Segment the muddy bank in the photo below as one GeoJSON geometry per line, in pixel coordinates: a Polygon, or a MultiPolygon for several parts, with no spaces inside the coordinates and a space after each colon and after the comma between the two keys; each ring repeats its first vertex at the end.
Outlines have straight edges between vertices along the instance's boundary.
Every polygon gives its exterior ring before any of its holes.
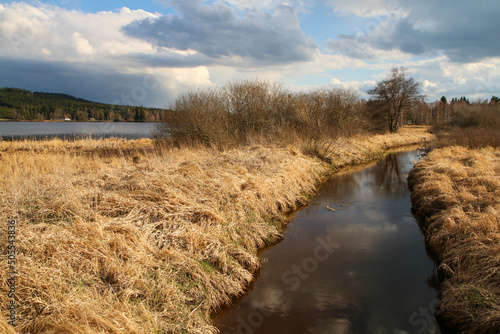
{"type": "Polygon", "coordinates": [[[492,149],[471,150],[461,147],[451,147],[433,151],[411,171],[408,181],[412,192],[413,210],[418,219],[428,247],[438,266],[436,274],[441,297],[436,310],[436,315],[448,330],[461,333],[500,333],[500,151],[492,149]]]}
{"type": "MultiPolygon", "coordinates": [[[[321,181],[336,168],[375,159],[391,148],[414,144],[433,137],[425,132],[408,133],[340,140],[318,147],[328,148],[314,156],[304,154],[302,145],[274,146],[254,146],[222,152],[202,148],[161,150],[155,149],[152,141],[86,140],[70,143],[59,140],[47,142],[0,142],[0,167],[1,247],[6,248],[7,219],[17,219],[16,242],[17,252],[16,333],[72,332],[77,333],[216,333],[209,315],[242,294],[253,280],[260,265],[257,254],[260,249],[279,240],[286,222],[286,214],[307,203],[321,181]]],[[[7,282],[8,263],[6,257],[0,259],[0,328],[11,330],[8,324],[9,286],[7,282]]]]}

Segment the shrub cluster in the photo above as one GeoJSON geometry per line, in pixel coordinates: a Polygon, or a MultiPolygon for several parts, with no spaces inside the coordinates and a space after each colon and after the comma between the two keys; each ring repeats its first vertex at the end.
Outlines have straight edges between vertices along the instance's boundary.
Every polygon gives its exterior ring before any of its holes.
{"type": "Polygon", "coordinates": [[[188,92],[177,99],[172,108],[165,116],[156,133],[156,138],[167,138],[177,145],[199,143],[223,148],[246,143],[257,138],[268,140],[284,140],[294,137],[317,140],[326,137],[347,136],[370,130],[365,104],[354,90],[346,89],[327,89],[304,93],[293,93],[280,84],[273,82],[253,80],[230,83],[222,87],[188,92]]]}

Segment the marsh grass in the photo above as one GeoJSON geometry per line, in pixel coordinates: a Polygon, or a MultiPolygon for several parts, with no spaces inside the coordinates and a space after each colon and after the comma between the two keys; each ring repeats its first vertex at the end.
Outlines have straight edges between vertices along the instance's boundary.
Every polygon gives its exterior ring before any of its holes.
{"type": "Polygon", "coordinates": [[[438,264],[437,273],[441,284],[440,288],[442,300],[438,306],[438,314],[450,328],[461,333],[497,333],[500,328],[500,165],[500,150],[491,148],[476,150],[455,146],[432,151],[427,158],[418,163],[410,174],[409,183],[412,190],[412,200],[415,214],[419,217],[421,227],[426,237],[426,242],[432,251],[438,264]]]}
{"type": "Polygon", "coordinates": [[[488,147],[500,147],[500,132],[498,128],[497,129],[482,127],[469,127],[467,128],[441,129],[436,133],[438,140],[434,143],[434,147],[461,146],[473,149],[478,149],[488,147]]]}
{"type": "MultiPolygon", "coordinates": [[[[286,215],[309,201],[317,186],[334,168],[372,159],[391,147],[417,143],[432,136],[424,133],[397,135],[340,139],[331,146],[337,148],[328,152],[329,165],[320,159],[306,155],[301,141],[288,145],[253,145],[223,151],[206,147],[166,148],[149,139],[125,141],[119,139],[68,141],[57,140],[39,141],[0,142],[0,219],[1,223],[0,246],[5,249],[7,219],[18,219],[17,240],[18,300],[16,333],[216,333],[209,316],[243,294],[254,279],[260,267],[257,251],[282,239],[281,232],[287,222],[286,215]]],[[[7,260],[0,257],[0,331],[11,334],[13,330],[7,323],[7,260]]]]}
{"type": "Polygon", "coordinates": [[[453,103],[446,107],[451,109],[447,122],[434,127],[433,131],[436,135],[438,140],[434,143],[434,147],[461,146],[473,149],[478,149],[488,147],[500,147],[500,103],[496,102],[492,100],[490,103],[480,103],[478,102],[471,104],[464,102],[453,103]]]}

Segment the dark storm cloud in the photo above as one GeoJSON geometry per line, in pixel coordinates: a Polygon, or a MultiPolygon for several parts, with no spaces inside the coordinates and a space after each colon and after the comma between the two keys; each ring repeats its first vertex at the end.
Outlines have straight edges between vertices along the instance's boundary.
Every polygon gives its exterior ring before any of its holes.
{"type": "Polygon", "coordinates": [[[313,41],[304,34],[300,27],[295,10],[291,7],[283,5],[275,8],[273,12],[268,12],[253,10],[240,15],[230,6],[222,4],[205,5],[199,0],[186,0],[182,1],[172,1],[179,13],[178,15],[168,15],[157,18],[150,18],[134,22],[124,27],[123,31],[130,36],[147,41],[158,47],[171,48],[184,51],[193,50],[209,58],[214,59],[221,63],[227,58],[238,57],[256,64],[269,65],[309,60],[316,48],[313,41]]]}
{"type": "Polygon", "coordinates": [[[54,62],[0,58],[0,87],[21,87],[32,91],[65,93],[77,97],[97,102],[130,105],[141,105],[153,107],[162,107],[169,102],[169,99],[174,98],[177,93],[165,91],[161,81],[150,75],[143,75],[125,74],[107,69],[107,65],[100,65],[78,64],[58,61],[54,62]]]}
{"type": "Polygon", "coordinates": [[[125,56],[113,57],[108,57],[111,59],[130,61],[142,66],[149,66],[175,68],[186,68],[202,66],[209,66],[217,64],[216,60],[202,54],[183,55],[175,52],[163,51],[155,54],[141,53],[133,53],[125,56]]]}
{"type": "Polygon", "coordinates": [[[336,40],[330,40],[329,45],[334,52],[341,51],[342,42],[351,44],[350,50],[363,50],[367,52],[353,52],[353,56],[366,59],[371,55],[366,48],[368,47],[385,50],[400,50],[407,53],[417,55],[428,53],[442,52],[449,57],[451,61],[462,63],[475,62],[485,58],[500,56],[500,44],[497,40],[497,34],[500,29],[500,21],[497,16],[500,11],[500,1],[494,0],[475,1],[465,0],[454,1],[450,0],[433,1],[429,0],[416,1],[402,0],[400,4],[402,12],[407,13],[399,18],[388,16],[388,20],[378,28],[359,35],[338,36],[336,40]]]}
{"type": "MultiPolygon", "coordinates": [[[[397,48],[405,52],[413,54],[422,54],[426,52],[441,51],[449,57],[451,61],[464,63],[478,61],[484,58],[500,56],[500,44],[497,43],[494,31],[500,29],[500,20],[496,20],[489,15],[480,17],[472,16],[468,18],[463,18],[464,22],[454,22],[461,20],[449,19],[451,18],[444,19],[440,22],[435,22],[435,26],[430,28],[425,29],[417,28],[418,22],[409,18],[401,19],[392,29],[390,34],[383,36],[379,36],[374,41],[373,45],[383,49],[390,49],[397,48]],[[484,24],[483,20],[489,20],[488,24],[484,24]]],[[[498,9],[496,13],[500,12],[500,5],[498,9]]]]}

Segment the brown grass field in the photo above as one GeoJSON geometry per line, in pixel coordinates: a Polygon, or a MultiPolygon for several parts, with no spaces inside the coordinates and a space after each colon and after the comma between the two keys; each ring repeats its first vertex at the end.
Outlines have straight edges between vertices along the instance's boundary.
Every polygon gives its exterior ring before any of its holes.
{"type": "Polygon", "coordinates": [[[419,143],[434,138],[422,128],[395,134],[324,141],[313,144],[300,143],[285,145],[253,145],[225,151],[202,148],[158,148],[153,140],[85,140],[70,142],[60,140],[38,141],[0,142],[0,248],[7,254],[7,221],[16,218],[17,320],[15,328],[8,324],[8,265],[6,256],[0,257],[0,333],[216,333],[209,316],[242,295],[253,280],[260,267],[258,250],[277,242],[287,221],[287,215],[308,202],[320,182],[337,168],[378,158],[391,148],[419,143]]]}
{"type": "Polygon", "coordinates": [[[437,308],[437,316],[448,327],[458,333],[500,333],[500,149],[486,148],[473,150],[458,146],[454,146],[433,151],[416,165],[410,174],[409,183],[412,193],[414,212],[418,217],[430,251],[438,264],[437,274],[440,285],[441,300],[437,308]]]}

